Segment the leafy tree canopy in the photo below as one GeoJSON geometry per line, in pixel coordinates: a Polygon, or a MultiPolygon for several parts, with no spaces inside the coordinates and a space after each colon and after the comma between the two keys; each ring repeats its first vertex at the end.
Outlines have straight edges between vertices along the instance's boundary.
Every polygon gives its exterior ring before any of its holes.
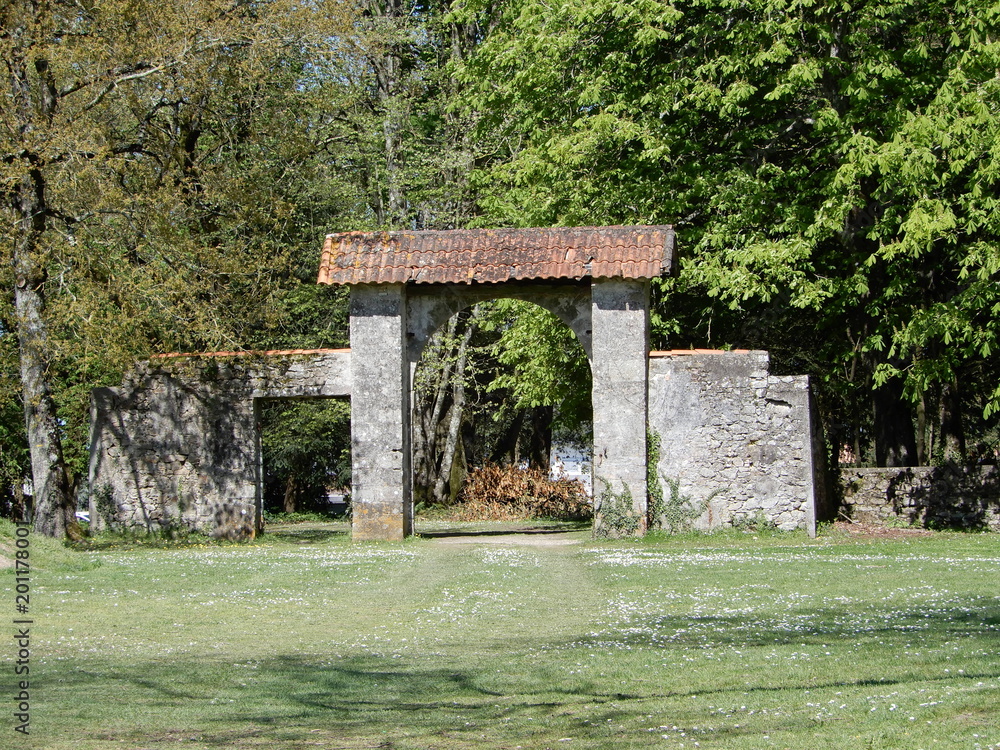
{"type": "MultiPolygon", "coordinates": [[[[493,30],[460,73],[473,92],[469,102],[482,116],[479,126],[506,147],[476,174],[487,222],[525,226],[621,223],[674,223],[684,249],[680,278],[662,285],[673,301],[660,307],[656,330],[663,343],[765,344],[815,368],[831,393],[870,388],[902,377],[911,398],[995,364],[1000,298],[997,212],[998,150],[997,6],[984,1],[945,3],[933,0],[840,4],[777,0],[678,0],[674,2],[575,0],[554,4],[530,0],[511,0],[494,20],[493,30]],[[808,320],[807,338],[791,341],[786,332],[808,320]],[[768,337],[753,329],[755,319],[772,325],[768,337]]],[[[1000,407],[1000,392],[993,383],[979,405],[988,416],[1000,407]]],[[[484,3],[466,2],[455,13],[474,16],[489,11],[484,3]]]]}

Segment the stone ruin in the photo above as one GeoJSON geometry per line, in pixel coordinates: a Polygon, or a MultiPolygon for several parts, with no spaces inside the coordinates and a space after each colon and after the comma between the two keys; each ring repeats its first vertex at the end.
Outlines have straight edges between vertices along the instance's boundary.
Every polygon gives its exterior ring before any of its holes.
{"type": "Polygon", "coordinates": [[[771,377],[766,352],[649,351],[649,282],[674,268],[674,233],[664,226],[331,234],[324,247],[318,282],[350,286],[350,350],[162,355],[137,366],[118,388],[100,388],[93,392],[90,477],[92,525],[97,529],[113,526],[156,528],[176,524],[231,538],[248,538],[262,530],[261,455],[256,413],[262,398],[350,397],[352,442],[352,532],[355,539],[398,540],[413,533],[410,455],[410,390],[414,371],[429,337],[454,314],[481,301],[502,298],[524,299],[551,311],[574,331],[588,356],[593,376],[593,464],[596,526],[602,524],[601,497],[629,497],[643,533],[647,506],[647,429],[660,437],[658,479],[674,483],[700,513],[694,525],[705,529],[764,519],[783,529],[805,528],[811,535],[827,507],[807,377],[771,377]]]}

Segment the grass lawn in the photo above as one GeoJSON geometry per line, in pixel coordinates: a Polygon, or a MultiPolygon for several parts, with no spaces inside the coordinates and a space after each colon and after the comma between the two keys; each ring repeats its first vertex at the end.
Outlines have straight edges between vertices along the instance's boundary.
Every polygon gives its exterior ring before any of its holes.
{"type": "MultiPolygon", "coordinates": [[[[1000,749],[1000,535],[946,534],[899,540],[859,540],[833,531],[813,541],[799,534],[685,536],[656,540],[593,543],[586,531],[505,539],[500,525],[423,528],[431,535],[398,544],[351,544],[344,525],[277,528],[251,545],[72,552],[32,537],[31,744],[13,732],[11,687],[0,720],[0,746],[92,750],[108,748],[889,748],[1000,749]],[[480,532],[471,542],[457,533],[480,532]]],[[[14,620],[13,575],[4,575],[0,610],[14,620]]],[[[15,647],[6,638],[3,685],[12,685],[15,647]]]]}

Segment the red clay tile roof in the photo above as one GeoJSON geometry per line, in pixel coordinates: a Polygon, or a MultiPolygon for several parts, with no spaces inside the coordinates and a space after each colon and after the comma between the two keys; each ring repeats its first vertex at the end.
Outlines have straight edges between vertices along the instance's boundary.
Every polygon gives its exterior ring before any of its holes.
{"type": "Polygon", "coordinates": [[[324,284],[433,283],[497,283],[511,280],[604,278],[611,277],[638,279],[654,278],[672,269],[674,256],[674,232],[671,226],[600,227],[379,232],[375,233],[355,232],[329,235],[324,245],[318,281],[324,284]]]}

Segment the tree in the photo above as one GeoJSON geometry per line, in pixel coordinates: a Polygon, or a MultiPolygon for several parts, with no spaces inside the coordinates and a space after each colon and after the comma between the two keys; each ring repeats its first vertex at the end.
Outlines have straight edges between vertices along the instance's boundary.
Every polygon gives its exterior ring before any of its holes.
{"type": "Polygon", "coordinates": [[[525,425],[528,429],[526,456],[530,465],[547,471],[549,467],[554,422],[567,434],[579,434],[588,429],[592,418],[590,366],[582,346],[573,332],[552,313],[535,305],[515,300],[502,299],[487,307],[483,328],[500,334],[490,350],[498,366],[487,391],[505,393],[504,405],[495,416],[502,418],[505,412],[516,413],[505,436],[493,452],[494,463],[506,459],[517,464],[521,458],[518,440],[525,425]]]}
{"type": "Polygon", "coordinates": [[[265,509],[292,513],[304,509],[325,509],[326,492],[330,486],[349,487],[351,474],[350,431],[350,403],[345,399],[312,399],[308,400],[273,400],[263,404],[260,413],[261,446],[264,471],[263,481],[265,509]]]}
{"type": "Polygon", "coordinates": [[[479,325],[478,307],[452,316],[444,328],[433,335],[427,344],[415,377],[413,415],[413,452],[414,498],[416,503],[435,504],[447,503],[455,500],[464,478],[465,452],[461,437],[463,424],[468,424],[469,419],[466,389],[470,379],[470,342],[479,325]]]}
{"type": "MultiPolygon", "coordinates": [[[[152,349],[213,348],[237,343],[275,314],[275,287],[289,267],[288,241],[303,229],[288,195],[298,187],[295,165],[315,151],[310,117],[286,117],[317,94],[324,65],[338,60],[335,42],[351,22],[339,3],[235,0],[83,3],[64,0],[13,0],[0,7],[0,44],[6,68],[7,102],[0,115],[0,175],[5,229],[0,243],[11,262],[21,390],[31,456],[36,530],[59,536],[72,521],[73,502],[59,401],[79,416],[86,391],[152,349]]],[[[83,457],[80,434],[71,441],[70,452],[83,457]]]]}
{"type": "Polygon", "coordinates": [[[568,434],[579,435],[588,431],[590,419],[590,367],[583,349],[570,329],[551,313],[535,305],[514,300],[502,299],[476,305],[452,317],[429,341],[419,366],[414,387],[414,493],[417,503],[446,504],[455,500],[469,467],[488,463],[520,465],[523,461],[548,473],[553,426],[568,434]]]}
{"type": "Polygon", "coordinates": [[[17,395],[20,390],[16,375],[17,367],[17,342],[8,332],[8,322],[0,320],[0,516],[23,520],[25,512],[23,487],[29,474],[30,463],[25,435],[24,411],[17,395]]]}
{"type": "MultiPolygon", "coordinates": [[[[461,75],[476,94],[469,98],[484,131],[507,147],[474,178],[483,190],[484,222],[527,226],[621,223],[675,223],[684,249],[679,280],[662,282],[656,329],[662,344],[762,345],[774,351],[778,369],[805,366],[821,386],[826,422],[861,444],[873,436],[880,463],[912,463],[915,443],[911,405],[929,399],[948,404],[972,372],[995,371],[998,248],[994,206],[997,193],[997,9],[987,2],[945,3],[932,0],[838,6],[779,0],[682,0],[670,3],[575,0],[555,6],[534,0],[509,2],[461,75]]],[[[1000,407],[996,386],[978,377],[975,397],[988,417],[1000,407]]],[[[955,431],[957,422],[942,416],[936,430],[955,431]]],[[[485,6],[469,2],[463,12],[480,13],[485,6]]]]}
{"type": "MultiPolygon", "coordinates": [[[[475,211],[474,190],[469,181],[474,155],[470,124],[457,105],[463,95],[462,86],[453,76],[453,66],[467,55],[479,40],[477,20],[451,18],[447,4],[426,3],[404,4],[394,0],[366,0],[358,43],[365,50],[365,65],[357,87],[360,106],[344,115],[353,125],[359,160],[356,177],[369,209],[356,228],[446,229],[466,226],[475,211]]],[[[426,347],[414,387],[413,451],[414,495],[418,503],[444,503],[455,497],[461,485],[467,441],[462,438],[474,421],[466,389],[470,382],[470,339],[478,333],[476,313],[453,319],[426,347]]]]}

